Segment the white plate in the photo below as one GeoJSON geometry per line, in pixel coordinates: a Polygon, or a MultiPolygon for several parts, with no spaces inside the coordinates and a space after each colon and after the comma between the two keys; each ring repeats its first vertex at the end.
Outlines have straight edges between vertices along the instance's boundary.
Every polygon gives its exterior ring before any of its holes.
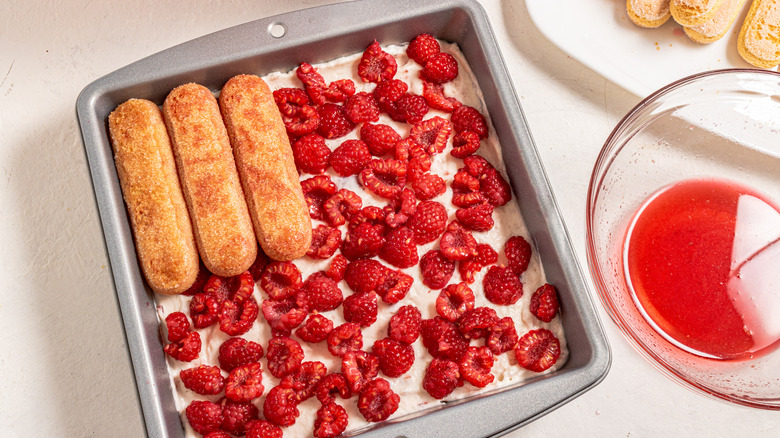
{"type": "Polygon", "coordinates": [[[671,18],[661,27],[654,29],[644,29],[633,24],[626,15],[626,0],[525,0],[531,19],[545,36],[562,50],[608,79],[639,96],[643,97],[680,78],[703,71],[736,67],[741,68],[752,68],[738,55],[737,42],[739,31],[750,4],[749,0],[727,34],[721,39],[708,45],[699,45],[688,38],[681,27],[671,18]]]}

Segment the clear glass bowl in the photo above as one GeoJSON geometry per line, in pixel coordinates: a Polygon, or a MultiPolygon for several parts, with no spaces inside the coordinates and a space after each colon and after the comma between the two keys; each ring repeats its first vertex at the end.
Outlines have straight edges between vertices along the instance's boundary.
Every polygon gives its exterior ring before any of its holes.
{"type": "MultiPolygon", "coordinates": [[[[747,360],[717,360],[685,352],[649,326],[630,296],[623,261],[624,240],[628,226],[637,210],[651,194],[673,183],[692,178],[712,178],[725,179],[753,188],[775,205],[780,205],[780,74],[772,71],[733,69],[702,73],[682,79],[663,88],[645,99],[626,115],[609,136],[595,164],[588,192],[586,226],[589,266],[599,296],[609,315],[636,350],[668,377],[690,388],[720,399],[758,408],[780,410],[780,347],[747,360]]],[[[780,274],[777,279],[770,305],[780,309],[780,274]]],[[[774,319],[780,323],[780,310],[774,319]]]]}

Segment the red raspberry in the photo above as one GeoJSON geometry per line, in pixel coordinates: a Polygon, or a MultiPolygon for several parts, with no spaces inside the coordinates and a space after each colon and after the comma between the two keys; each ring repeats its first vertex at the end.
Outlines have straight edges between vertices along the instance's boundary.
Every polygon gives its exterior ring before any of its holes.
{"type": "Polygon", "coordinates": [[[389,152],[394,148],[396,143],[403,138],[391,127],[384,124],[377,124],[365,123],[359,130],[360,139],[365,142],[371,154],[381,156],[389,152]]]}
{"type": "Polygon", "coordinates": [[[422,201],[430,200],[446,192],[446,185],[444,179],[437,175],[425,172],[418,176],[416,176],[412,182],[411,186],[417,198],[422,201]]]}
{"type": "Polygon", "coordinates": [[[275,336],[269,340],[266,357],[267,357],[267,364],[269,372],[275,377],[281,378],[295,371],[299,368],[304,356],[303,351],[299,343],[285,336],[275,336]]]}
{"type": "Polygon", "coordinates": [[[315,390],[318,384],[327,373],[327,369],[323,363],[318,361],[308,361],[302,362],[299,369],[282,378],[279,384],[280,386],[293,389],[296,393],[299,402],[303,402],[315,395],[315,390]]]}
{"type": "Polygon", "coordinates": [[[493,381],[495,377],[490,372],[495,360],[493,353],[485,346],[478,347],[474,346],[470,346],[459,363],[460,374],[466,381],[479,388],[483,388],[493,381]]]}
{"type": "Polygon", "coordinates": [[[492,351],[494,355],[499,355],[514,348],[517,344],[519,338],[518,337],[513,320],[509,317],[504,317],[488,329],[489,333],[486,339],[485,345],[492,351]]]}
{"type": "Polygon", "coordinates": [[[214,402],[209,401],[193,400],[188,406],[185,411],[187,419],[191,427],[198,433],[205,435],[211,432],[219,430],[223,420],[222,407],[214,402]]]}
{"type": "Polygon", "coordinates": [[[354,393],[362,392],[364,385],[377,376],[379,368],[379,360],[375,354],[359,350],[346,352],[342,358],[341,373],[345,378],[349,385],[349,389],[354,393]]]}
{"type": "Polygon", "coordinates": [[[421,155],[411,157],[407,166],[407,180],[413,183],[422,177],[427,172],[431,170],[432,164],[432,158],[426,153],[425,152],[421,155]]]}
{"type": "Polygon", "coordinates": [[[453,192],[452,203],[458,207],[466,207],[484,202],[486,199],[480,191],[480,183],[478,179],[470,174],[465,170],[460,170],[454,175],[451,187],[453,192]]]}
{"type": "Polygon", "coordinates": [[[306,254],[310,257],[316,259],[327,259],[331,257],[339,247],[341,244],[341,230],[337,228],[333,228],[326,225],[320,224],[312,231],[312,239],[310,247],[306,254]]]}
{"type": "Polygon", "coordinates": [[[348,230],[341,248],[341,253],[349,260],[353,260],[372,257],[377,255],[386,242],[386,238],[384,234],[385,227],[382,225],[373,225],[368,222],[363,222],[356,227],[348,230]]]}
{"type": "Polygon", "coordinates": [[[335,309],[343,302],[343,295],[337,283],[328,277],[322,272],[313,272],[306,280],[301,287],[296,296],[296,302],[298,306],[311,312],[315,311],[319,312],[323,312],[335,309]]]}
{"type": "Polygon", "coordinates": [[[481,192],[490,203],[496,206],[503,206],[511,200],[511,188],[501,175],[499,171],[491,167],[480,177],[480,188],[481,192]]]}
{"type": "Polygon", "coordinates": [[[458,63],[452,55],[444,52],[441,52],[430,57],[423,68],[420,72],[420,77],[424,80],[434,83],[439,84],[451,81],[457,77],[458,73],[458,63]]]}
{"type": "Polygon", "coordinates": [[[262,274],[262,273],[271,261],[271,259],[258,247],[257,255],[255,260],[248,270],[252,276],[253,282],[258,283],[262,274]]]}
{"type": "Polygon", "coordinates": [[[372,94],[365,92],[360,92],[347,98],[345,105],[347,116],[354,124],[370,122],[376,122],[379,120],[380,110],[372,94]]]}
{"type": "Polygon", "coordinates": [[[292,145],[292,149],[295,163],[299,171],[314,174],[319,174],[325,171],[328,166],[328,159],[331,152],[322,136],[314,133],[303,136],[292,145]]]}
{"type": "Polygon", "coordinates": [[[358,174],[358,179],[362,186],[378,196],[389,199],[393,199],[400,195],[406,181],[407,166],[405,162],[396,160],[388,159],[384,160],[378,159],[374,159],[368,163],[364,169],[358,174]]]}
{"type": "Polygon", "coordinates": [[[480,306],[465,311],[456,323],[459,329],[467,339],[475,339],[484,338],[489,335],[489,329],[493,326],[498,323],[499,319],[495,310],[491,308],[480,306]]]}
{"type": "Polygon", "coordinates": [[[219,346],[218,355],[218,361],[221,369],[229,372],[238,367],[250,363],[259,361],[263,356],[264,352],[261,345],[253,341],[248,341],[239,337],[235,337],[227,340],[219,346]]]}
{"type": "Polygon", "coordinates": [[[388,234],[386,243],[382,248],[379,255],[382,259],[394,266],[402,269],[412,267],[418,263],[419,257],[414,239],[414,234],[412,230],[404,226],[395,229],[388,234]]]}
{"type": "Polygon", "coordinates": [[[512,272],[510,268],[503,266],[491,266],[483,279],[483,285],[485,296],[491,303],[502,305],[510,305],[516,303],[523,294],[523,285],[519,278],[512,272]]]}
{"type": "Polygon", "coordinates": [[[344,142],[332,152],[329,159],[331,167],[340,176],[345,177],[355,175],[360,172],[363,168],[372,158],[368,146],[361,140],[350,139],[344,142]]]}
{"type": "Polygon", "coordinates": [[[411,369],[415,359],[414,350],[411,345],[401,343],[390,338],[384,338],[375,342],[372,347],[372,353],[378,357],[380,371],[388,377],[398,377],[404,374],[411,369]]]}
{"type": "Polygon", "coordinates": [[[225,385],[225,396],[230,400],[237,402],[246,402],[252,400],[261,396],[264,391],[264,387],[262,383],[262,369],[259,362],[254,362],[234,368],[230,372],[225,385]]]}
{"type": "Polygon", "coordinates": [[[354,129],[355,124],[348,118],[346,108],[340,105],[332,103],[325,103],[318,108],[318,113],[321,120],[316,132],[326,139],[333,139],[343,137],[354,129]]]}
{"type": "Polygon", "coordinates": [[[304,196],[309,207],[309,213],[311,218],[320,220],[324,218],[324,213],[322,206],[326,200],[336,193],[337,187],[331,180],[329,176],[325,175],[318,175],[302,181],[301,185],[304,196]]]}
{"type": "Polygon", "coordinates": [[[183,312],[174,312],[165,317],[165,321],[167,332],[167,337],[170,342],[178,342],[184,339],[190,331],[190,325],[189,321],[183,312]]]}
{"type": "Polygon", "coordinates": [[[546,370],[555,364],[560,355],[560,345],[559,341],[552,332],[546,329],[537,329],[524,334],[519,340],[515,350],[517,360],[520,365],[529,370],[536,372],[541,372],[546,370]]]}
{"type": "Polygon", "coordinates": [[[212,431],[202,437],[204,438],[231,438],[231,436],[226,432],[219,430],[217,431],[212,431]]]}
{"type": "Polygon", "coordinates": [[[247,424],[253,421],[258,421],[258,410],[256,406],[250,402],[246,401],[242,402],[237,402],[226,398],[219,401],[222,406],[223,420],[221,424],[221,429],[226,432],[240,437],[246,433],[247,424]]]}
{"type": "Polygon", "coordinates": [[[447,213],[445,208],[441,203],[433,201],[423,201],[418,204],[415,213],[407,224],[414,234],[414,242],[419,245],[422,245],[436,240],[444,231],[447,225],[447,213]]]}
{"type": "Polygon", "coordinates": [[[323,203],[323,210],[327,221],[331,226],[336,227],[345,224],[350,217],[358,212],[362,206],[362,199],[355,193],[347,189],[340,189],[323,203]]]}
{"type": "Polygon", "coordinates": [[[455,269],[455,263],[442,255],[441,251],[437,250],[431,250],[422,256],[419,262],[421,274],[423,284],[432,289],[440,289],[447,285],[455,269]]]}
{"type": "Polygon", "coordinates": [[[344,319],[348,322],[356,323],[363,327],[367,327],[371,325],[376,321],[378,312],[377,297],[375,293],[371,292],[358,293],[353,294],[344,299],[342,306],[344,319]]]}
{"type": "Polygon", "coordinates": [[[304,324],[296,330],[296,335],[304,341],[311,343],[318,343],[326,339],[328,335],[333,329],[333,322],[322,314],[311,314],[304,324]]]}
{"type": "Polygon", "coordinates": [[[462,105],[456,98],[445,96],[443,86],[439,84],[435,84],[427,81],[423,81],[423,96],[430,107],[436,109],[452,113],[454,110],[462,105]]]}
{"type": "Polygon", "coordinates": [[[437,399],[442,399],[451,393],[460,383],[461,378],[458,364],[454,361],[438,358],[434,358],[426,370],[423,382],[423,387],[430,396],[437,399]]]}
{"type": "Polygon", "coordinates": [[[383,51],[378,42],[374,41],[364,52],[358,65],[358,74],[364,82],[369,82],[378,83],[383,81],[392,79],[395,75],[397,70],[397,63],[393,56],[383,51]]]}
{"type": "Polygon", "coordinates": [[[388,327],[388,336],[392,339],[402,343],[411,344],[419,337],[422,323],[421,312],[415,307],[411,305],[401,306],[396,314],[391,317],[388,327]]]}
{"type": "Polygon", "coordinates": [[[442,152],[446,147],[452,127],[450,122],[438,116],[435,116],[428,119],[418,122],[411,128],[409,137],[419,145],[430,155],[433,155],[442,152]]]}
{"type": "Polygon", "coordinates": [[[185,387],[201,395],[215,395],[221,392],[225,385],[225,379],[222,375],[218,367],[206,365],[201,365],[197,367],[185,369],[180,372],[180,378],[185,387]]]}
{"type": "Polygon", "coordinates": [[[328,334],[327,341],[327,347],[329,352],[333,355],[338,357],[342,357],[350,351],[359,350],[363,347],[362,334],[359,324],[347,322],[335,328],[328,334]]]}
{"type": "Polygon", "coordinates": [[[392,391],[388,382],[384,379],[380,378],[376,378],[366,384],[358,399],[358,410],[368,422],[377,422],[384,421],[397,410],[400,400],[400,396],[392,391]]]}
{"type": "Polygon", "coordinates": [[[387,268],[375,259],[360,259],[349,263],[345,272],[345,280],[351,289],[357,293],[373,292],[379,285],[383,283],[388,272],[387,268]]]}
{"type": "Polygon", "coordinates": [[[323,405],[317,410],[314,425],[313,437],[318,438],[333,438],[339,436],[346,429],[348,422],[348,415],[345,409],[336,403],[331,402],[323,405]]]}
{"type": "Polygon", "coordinates": [[[468,340],[461,333],[454,324],[438,316],[436,318],[423,320],[421,326],[421,332],[423,344],[432,356],[453,361],[459,361],[468,346],[468,340]]]}
{"type": "Polygon", "coordinates": [[[390,113],[395,110],[396,102],[402,95],[408,91],[408,85],[403,81],[396,79],[392,79],[378,83],[373,91],[373,95],[380,109],[386,113],[390,113]]]}
{"type": "Polygon", "coordinates": [[[327,100],[331,102],[335,102],[339,103],[347,101],[349,97],[353,96],[356,92],[355,83],[350,79],[340,79],[330,83],[323,93],[327,100]]]}
{"type": "Polygon", "coordinates": [[[281,88],[273,91],[273,96],[279,110],[283,116],[292,116],[297,112],[300,107],[311,104],[309,96],[303,89],[289,87],[287,88],[281,88]]]}
{"type": "Polygon", "coordinates": [[[204,286],[211,275],[211,274],[205,267],[202,260],[199,265],[199,271],[195,281],[191,287],[182,293],[182,295],[187,296],[192,296],[202,291],[204,286]]]}
{"type": "Polygon", "coordinates": [[[484,117],[476,108],[465,105],[461,105],[453,111],[451,118],[451,122],[456,133],[467,131],[472,131],[478,135],[480,139],[488,138],[488,130],[487,123],[484,117]]]}
{"type": "Polygon", "coordinates": [[[424,66],[430,57],[440,52],[440,45],[436,38],[429,34],[420,34],[410,42],[406,50],[407,56],[419,64],[424,66]]]}
{"type": "Polygon", "coordinates": [[[474,308],[475,304],[475,297],[473,292],[466,283],[461,282],[456,284],[449,285],[440,292],[436,300],[436,311],[441,317],[451,322],[455,322],[468,311],[474,308]]]}
{"type": "Polygon", "coordinates": [[[480,139],[478,134],[472,131],[463,131],[455,134],[453,138],[453,148],[450,152],[452,156],[462,159],[477,152],[481,145],[480,139]]]}
{"type": "Polygon", "coordinates": [[[522,275],[527,269],[531,259],[532,253],[532,246],[521,236],[512,236],[507,241],[504,248],[504,252],[508,261],[508,266],[516,276],[522,275]]]}
{"type": "Polygon", "coordinates": [[[223,299],[207,293],[203,292],[194,295],[190,302],[189,309],[192,320],[193,326],[198,329],[208,327],[218,321],[219,317],[219,313],[223,299]]]}
{"type": "Polygon", "coordinates": [[[557,315],[559,308],[559,303],[556,290],[552,285],[546,283],[537,289],[531,297],[530,306],[530,311],[540,320],[544,322],[550,322],[557,315]]]}
{"type": "Polygon", "coordinates": [[[344,277],[348,261],[342,254],[338,254],[333,257],[329,266],[325,273],[327,276],[337,282],[340,282],[344,277]]]}
{"type": "Polygon", "coordinates": [[[294,297],[280,301],[270,300],[264,300],[262,303],[262,313],[274,335],[279,334],[287,336],[294,329],[302,323],[307,314],[306,309],[301,308],[296,304],[294,297]]]}
{"type": "Polygon", "coordinates": [[[246,423],[246,438],[283,438],[283,432],[278,426],[266,420],[256,420],[246,423]]]}
{"type": "Polygon", "coordinates": [[[456,219],[467,229],[475,231],[488,231],[493,228],[494,222],[492,215],[495,206],[488,202],[483,202],[483,203],[464,208],[459,208],[456,212],[456,219]]]}
{"type": "Polygon", "coordinates": [[[332,373],[326,375],[319,381],[315,390],[315,394],[320,403],[324,405],[335,401],[336,394],[343,399],[347,399],[351,397],[352,393],[348,383],[343,374],[339,373],[332,373]]]}
{"type": "Polygon", "coordinates": [[[350,219],[348,226],[350,230],[365,222],[369,223],[371,225],[380,225],[383,229],[386,224],[385,217],[385,210],[377,206],[366,206],[350,219]]]}
{"type": "Polygon", "coordinates": [[[409,218],[413,215],[416,210],[417,204],[414,193],[411,189],[404,188],[401,192],[398,198],[390,200],[390,203],[384,208],[385,212],[385,223],[391,228],[395,228],[406,223],[409,218]]]}
{"type": "Polygon", "coordinates": [[[204,287],[204,291],[215,296],[224,297],[221,299],[228,299],[236,301],[242,301],[251,296],[254,291],[254,282],[252,275],[248,270],[239,275],[231,277],[226,277],[212,276],[204,287]],[[211,289],[217,289],[220,291],[215,291],[211,289]]]}
{"type": "Polygon", "coordinates": [[[440,242],[440,250],[444,256],[451,260],[458,261],[467,260],[476,256],[476,252],[477,242],[471,233],[460,225],[456,220],[447,225],[447,229],[442,236],[440,242]]]}
{"type": "Polygon", "coordinates": [[[164,352],[176,360],[184,362],[189,362],[196,359],[199,355],[201,347],[201,340],[198,332],[190,331],[184,339],[175,343],[167,344],[164,348],[164,352]]]}
{"type": "Polygon", "coordinates": [[[237,336],[246,333],[253,325],[259,313],[259,307],[253,296],[246,299],[240,300],[223,300],[219,315],[220,330],[230,336],[237,336]]]}
{"type": "Polygon", "coordinates": [[[414,124],[420,122],[428,112],[429,108],[427,102],[422,96],[410,93],[403,93],[394,103],[394,108],[389,114],[392,119],[398,122],[404,122],[410,124],[414,124]]]}
{"type": "Polygon", "coordinates": [[[474,283],[476,274],[480,272],[485,266],[488,266],[497,262],[498,256],[497,252],[488,244],[477,244],[477,255],[473,258],[469,260],[458,262],[458,269],[462,280],[468,284],[474,283]]]}
{"type": "Polygon", "coordinates": [[[325,80],[315,67],[305,62],[300,64],[296,71],[296,76],[304,84],[304,88],[311,99],[315,104],[320,105],[325,102],[325,97],[324,92],[326,88],[325,80]]]}
{"type": "Polygon", "coordinates": [[[304,105],[295,109],[295,112],[289,115],[283,115],[282,119],[288,134],[293,136],[298,137],[314,133],[320,124],[320,115],[315,107],[308,105],[304,105]]]}
{"type": "Polygon", "coordinates": [[[287,427],[293,425],[300,413],[297,407],[298,403],[297,395],[293,389],[289,388],[285,388],[280,385],[271,389],[267,395],[263,405],[263,416],[269,421],[281,427],[287,427]]]}
{"type": "Polygon", "coordinates": [[[382,282],[375,290],[376,294],[380,296],[385,303],[390,304],[395,304],[405,297],[411,288],[414,279],[409,275],[400,270],[394,270],[390,269],[382,282]]]}

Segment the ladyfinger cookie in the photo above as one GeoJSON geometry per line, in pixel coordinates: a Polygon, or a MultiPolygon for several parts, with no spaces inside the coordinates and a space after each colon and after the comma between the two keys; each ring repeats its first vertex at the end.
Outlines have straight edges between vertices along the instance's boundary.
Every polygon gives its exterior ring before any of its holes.
{"type": "Polygon", "coordinates": [[[109,131],[114,152],[115,164],[133,232],[136,249],[143,273],[151,289],[160,294],[177,294],[186,290],[195,282],[199,268],[199,259],[189,216],[178,178],[170,141],[162,115],[156,104],[147,100],[131,99],[118,106],[109,116],[109,131]]]}
{"type": "Polygon", "coordinates": [[[670,0],[670,11],[672,16],[676,22],[685,27],[697,26],[711,18],[714,14],[717,8],[724,0],[670,0]]]}
{"type": "Polygon", "coordinates": [[[744,5],[745,0],[724,0],[711,18],[698,26],[686,27],[684,29],[685,33],[694,41],[700,44],[707,44],[718,40],[726,34],[744,5]]]}
{"type": "Polygon", "coordinates": [[[207,269],[214,274],[227,277],[241,274],[251,266],[257,254],[257,244],[236,168],[230,144],[217,102],[210,90],[198,84],[190,83],[174,88],[166,98],[163,105],[163,114],[171,140],[184,195],[192,220],[195,238],[203,262],[207,269]]]}
{"type": "Polygon", "coordinates": [[[738,50],[743,59],[756,67],[765,68],[772,68],[780,63],[780,5],[777,0],[754,0],[742,26],[738,40],[738,50]]]}
{"type": "Polygon", "coordinates": [[[307,204],[304,198],[286,130],[270,89],[262,79],[253,75],[239,75],[230,79],[221,90],[219,103],[230,140],[258,242],[265,253],[272,259],[282,261],[292,260],[303,256],[309,249],[312,237],[312,227],[307,204]]]}
{"type": "Polygon", "coordinates": [[[661,26],[668,20],[671,15],[669,5],[671,0],[626,0],[627,13],[629,17],[636,25],[646,28],[655,28],[661,26]]]}

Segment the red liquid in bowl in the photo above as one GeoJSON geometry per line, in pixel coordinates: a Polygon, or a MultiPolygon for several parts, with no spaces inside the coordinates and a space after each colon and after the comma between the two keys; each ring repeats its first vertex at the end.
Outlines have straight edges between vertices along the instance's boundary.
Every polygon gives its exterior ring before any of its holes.
{"type": "Polygon", "coordinates": [[[624,268],[632,298],[649,324],[670,342],[691,353],[714,359],[748,359],[776,343],[780,337],[780,212],[761,195],[750,189],[727,181],[713,180],[688,180],[666,187],[649,198],[637,212],[628,230],[624,246],[624,268]]]}

